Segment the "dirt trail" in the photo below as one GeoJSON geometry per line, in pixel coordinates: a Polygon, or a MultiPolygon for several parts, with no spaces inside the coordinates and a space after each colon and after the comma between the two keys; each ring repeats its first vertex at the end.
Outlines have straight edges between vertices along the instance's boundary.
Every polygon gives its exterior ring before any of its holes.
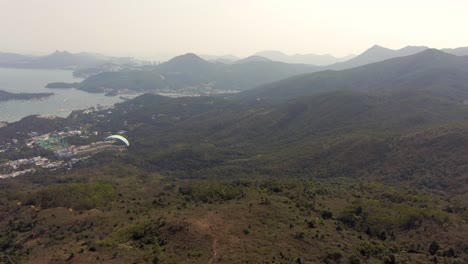
{"type": "Polygon", "coordinates": [[[213,244],[213,255],[209,262],[209,264],[212,264],[215,260],[217,256],[217,246],[218,240],[215,238],[214,237],[213,244]]]}
{"type": "MultiPolygon", "coordinates": [[[[218,232],[224,230],[228,227],[225,221],[217,215],[211,213],[203,217],[196,219],[189,220],[193,225],[195,227],[199,230],[208,235],[212,237],[212,256],[207,264],[213,264],[218,262],[220,250],[222,251],[222,246],[220,249],[219,240],[220,236],[224,235],[218,232]]],[[[224,244],[224,238],[223,241],[224,244]]]]}

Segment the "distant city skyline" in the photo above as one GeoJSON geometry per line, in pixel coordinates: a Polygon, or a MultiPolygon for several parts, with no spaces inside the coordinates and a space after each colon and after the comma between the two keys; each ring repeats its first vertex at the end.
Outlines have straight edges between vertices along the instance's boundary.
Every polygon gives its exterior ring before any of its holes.
{"type": "Polygon", "coordinates": [[[2,37],[0,52],[13,52],[39,55],[51,53],[56,50],[66,50],[72,52],[95,52],[109,55],[138,57],[144,59],[163,59],[190,52],[202,55],[232,55],[245,57],[264,50],[276,50],[289,54],[329,54],[338,57],[361,53],[375,44],[394,49],[398,49],[408,45],[438,48],[452,48],[468,46],[468,35],[464,34],[468,19],[464,13],[468,8],[468,2],[459,0],[435,1],[421,0],[405,1],[401,0],[389,1],[362,0],[348,1],[331,0],[327,1],[299,0],[290,1],[268,0],[242,0],[234,1],[212,0],[142,0],[136,1],[126,0],[74,1],[52,0],[37,1],[31,0],[0,0],[0,33],[2,37]]]}

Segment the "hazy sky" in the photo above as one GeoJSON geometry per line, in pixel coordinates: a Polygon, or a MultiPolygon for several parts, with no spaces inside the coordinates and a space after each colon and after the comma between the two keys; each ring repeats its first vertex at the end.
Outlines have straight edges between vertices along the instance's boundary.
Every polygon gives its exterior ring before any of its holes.
{"type": "Polygon", "coordinates": [[[286,53],[304,53],[331,54],[341,56],[360,53],[374,44],[395,48],[400,48],[407,45],[426,45],[437,48],[468,46],[468,0],[388,0],[384,1],[374,0],[184,0],[0,0],[0,51],[31,53],[47,53],[55,50],[88,51],[119,55],[148,56],[158,54],[179,54],[189,52],[204,54],[231,54],[246,56],[261,50],[280,50],[286,53]]]}

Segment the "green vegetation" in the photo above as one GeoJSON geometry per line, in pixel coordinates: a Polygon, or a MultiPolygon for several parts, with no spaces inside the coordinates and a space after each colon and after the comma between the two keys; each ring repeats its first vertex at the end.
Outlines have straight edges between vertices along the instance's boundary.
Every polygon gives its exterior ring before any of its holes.
{"type": "Polygon", "coordinates": [[[224,184],[217,182],[203,181],[199,181],[201,182],[192,183],[188,185],[181,186],[178,191],[185,196],[186,196],[186,200],[191,201],[209,203],[220,201],[225,201],[242,198],[245,194],[242,188],[236,185],[224,184]]]}
{"type": "Polygon", "coordinates": [[[104,206],[114,199],[116,195],[114,187],[111,185],[99,183],[73,183],[69,184],[52,186],[34,193],[28,200],[27,204],[34,204],[43,208],[61,207],[65,207],[79,210],[82,209],[90,209],[104,206]]]}
{"type": "Polygon", "coordinates": [[[78,183],[66,183],[40,187],[33,185],[27,177],[22,180],[21,189],[14,189],[12,179],[1,184],[10,190],[1,192],[0,201],[8,215],[1,223],[5,228],[0,232],[1,258],[3,262],[52,261],[64,261],[71,257],[78,262],[90,261],[104,263],[120,260],[123,264],[128,261],[171,263],[193,263],[208,262],[213,256],[213,250],[228,263],[242,261],[264,262],[276,260],[283,264],[299,260],[303,263],[337,262],[366,263],[411,263],[429,261],[435,253],[439,260],[448,263],[462,263],[464,254],[463,242],[466,236],[466,224],[459,214],[448,213],[443,210],[448,204],[444,197],[405,188],[396,196],[395,188],[385,185],[347,179],[323,180],[268,178],[229,180],[187,180],[179,181],[148,174],[140,170],[127,170],[123,164],[121,168],[96,168],[88,177],[80,177],[87,169],[74,170],[55,179],[62,181],[85,181],[78,183]],[[105,183],[87,182],[99,179],[105,183]],[[29,207],[33,200],[35,207],[29,207]]]}
{"type": "Polygon", "coordinates": [[[426,208],[420,208],[399,203],[386,203],[376,200],[371,200],[360,204],[345,211],[338,219],[349,226],[373,236],[378,237],[382,240],[387,239],[388,232],[393,232],[398,229],[401,230],[408,230],[420,227],[424,221],[430,221],[438,224],[442,224],[448,222],[450,218],[450,215],[439,210],[433,210],[426,208]]]}

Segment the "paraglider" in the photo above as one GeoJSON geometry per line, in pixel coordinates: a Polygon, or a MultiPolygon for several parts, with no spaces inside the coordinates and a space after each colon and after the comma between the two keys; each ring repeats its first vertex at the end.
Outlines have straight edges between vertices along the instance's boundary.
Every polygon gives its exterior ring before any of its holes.
{"type": "Polygon", "coordinates": [[[116,139],[121,141],[127,145],[128,148],[129,146],[129,141],[124,137],[120,135],[112,135],[108,137],[104,140],[106,141],[110,139],[116,139]]]}

